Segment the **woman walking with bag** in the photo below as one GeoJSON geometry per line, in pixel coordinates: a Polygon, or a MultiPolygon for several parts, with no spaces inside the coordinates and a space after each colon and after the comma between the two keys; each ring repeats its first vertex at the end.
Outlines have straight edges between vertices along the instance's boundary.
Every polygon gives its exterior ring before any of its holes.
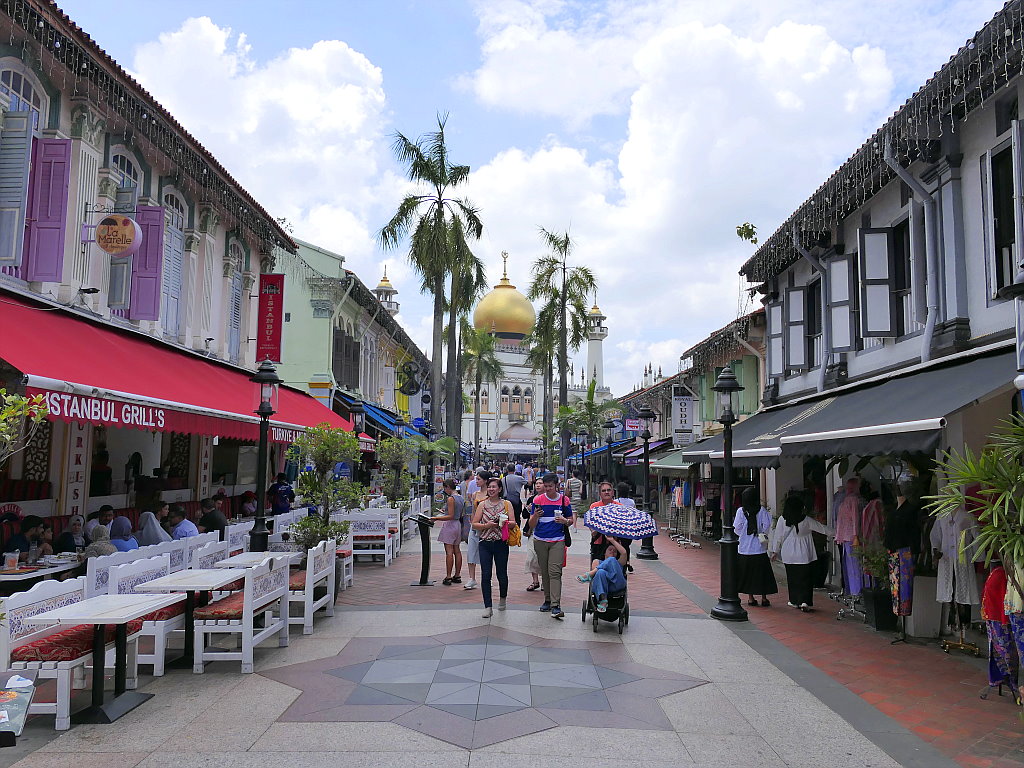
{"type": "Polygon", "coordinates": [[[498,611],[505,611],[508,588],[508,578],[507,567],[509,551],[508,539],[508,524],[513,515],[512,504],[501,497],[501,481],[497,478],[489,478],[486,487],[486,498],[478,503],[473,516],[473,529],[479,534],[479,553],[481,574],[480,585],[485,609],[482,617],[489,619],[492,615],[492,589],[491,581],[492,569],[496,571],[499,587],[498,611]]]}
{"type": "Polygon", "coordinates": [[[456,483],[454,479],[446,479],[443,483],[446,510],[444,514],[433,518],[437,521],[443,522],[437,540],[445,546],[446,577],[442,580],[444,585],[448,585],[461,583],[462,554],[460,544],[462,537],[462,520],[465,504],[463,498],[456,493],[456,483]]]}
{"type": "Polygon", "coordinates": [[[768,534],[771,529],[771,515],[760,503],[758,489],[748,486],[741,495],[741,506],[737,511],[733,523],[734,529],[740,540],[738,548],[738,592],[748,594],[748,606],[758,606],[755,595],[762,595],[761,606],[769,608],[770,602],[767,596],[779,592],[767,551],[768,534]]]}

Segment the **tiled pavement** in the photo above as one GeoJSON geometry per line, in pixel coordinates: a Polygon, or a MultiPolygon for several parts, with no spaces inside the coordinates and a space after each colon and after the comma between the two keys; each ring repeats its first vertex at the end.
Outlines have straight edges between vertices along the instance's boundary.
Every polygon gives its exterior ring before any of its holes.
{"type": "MultiPolygon", "coordinates": [[[[532,610],[540,598],[526,591],[520,551],[512,555],[510,609],[488,621],[480,617],[479,591],[452,587],[409,587],[419,572],[419,552],[413,541],[393,567],[357,565],[356,586],[341,595],[336,617],[318,619],[314,636],[293,635],[290,648],[260,647],[255,675],[240,676],[236,665],[218,662],[201,677],[176,671],[143,686],[157,696],[112,726],[80,726],[54,739],[50,718],[34,721],[20,747],[0,751],[0,768],[16,763],[18,768],[135,768],[249,767],[256,761],[292,766],[494,766],[619,767],[625,756],[655,768],[673,766],[828,766],[949,768],[952,756],[966,766],[1020,766],[1013,758],[1020,727],[1007,700],[978,701],[984,674],[977,665],[925,646],[889,646],[888,639],[851,622],[837,622],[823,599],[816,614],[806,615],[780,607],[758,610],[747,625],[724,625],[703,615],[717,589],[717,550],[684,551],[661,539],[658,563],[637,563],[630,594],[633,617],[623,636],[606,624],[598,634],[575,620],[586,589],[570,577],[587,563],[582,535],[567,569],[564,623],[532,610]],[[589,672],[567,666],[610,669],[642,678],[626,683],[603,679],[570,708],[550,707],[544,677],[530,666],[530,648],[588,652],[564,658],[552,680],[593,681],[589,672]],[[487,649],[492,641],[516,663],[500,685],[519,686],[518,675],[529,675],[530,706],[514,711],[480,710],[485,687],[487,649]],[[453,684],[441,662],[465,676],[458,693],[477,695],[472,717],[436,707],[444,690],[429,691],[432,683],[453,684]],[[387,659],[419,653],[430,667],[441,648],[433,670],[405,669],[411,676],[431,672],[429,685],[398,690],[375,678],[406,675],[387,659]],[[477,681],[469,667],[444,657],[480,651],[485,654],[477,681]],[[377,694],[408,698],[408,704],[385,703],[377,694]],[[398,705],[404,715],[380,711],[398,705]]],[[[525,689],[497,689],[525,703],[525,689]]]]}
{"type": "MultiPolygon", "coordinates": [[[[984,659],[976,660],[953,652],[947,656],[935,642],[891,645],[892,633],[877,633],[854,619],[835,620],[839,605],[816,591],[814,613],[806,614],[787,608],[781,569],[777,569],[781,589],[771,608],[749,608],[750,624],[776,639],[855,694],[961,764],[975,768],[1018,768],[1024,764],[1024,720],[1009,696],[997,697],[994,691],[986,701],[978,696],[987,683],[984,659]]],[[[719,549],[707,541],[700,550],[682,549],[661,538],[658,543],[660,562],[707,594],[717,596],[719,589],[719,549]]]]}

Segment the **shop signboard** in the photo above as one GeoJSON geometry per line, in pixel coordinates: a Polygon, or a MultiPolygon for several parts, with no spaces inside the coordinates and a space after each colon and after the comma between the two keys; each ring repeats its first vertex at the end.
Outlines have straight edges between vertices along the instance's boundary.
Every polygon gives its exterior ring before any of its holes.
{"type": "Polygon", "coordinates": [[[130,217],[118,214],[104,217],[97,226],[95,232],[95,241],[102,250],[114,257],[123,258],[136,253],[141,246],[143,237],[141,227],[130,217]]]}
{"type": "Polygon", "coordinates": [[[261,274],[260,278],[257,334],[256,345],[256,361],[270,360],[277,363],[281,362],[281,347],[282,333],[284,274],[261,274]]]}
{"type": "Polygon", "coordinates": [[[628,432],[639,432],[641,429],[641,423],[640,419],[636,418],[626,418],[624,424],[625,422],[625,430],[628,432]]]}
{"type": "Polygon", "coordinates": [[[694,399],[691,395],[687,394],[685,389],[681,387],[674,387],[672,402],[672,438],[674,446],[688,445],[694,441],[693,426],[694,426],[693,417],[694,399]]]}

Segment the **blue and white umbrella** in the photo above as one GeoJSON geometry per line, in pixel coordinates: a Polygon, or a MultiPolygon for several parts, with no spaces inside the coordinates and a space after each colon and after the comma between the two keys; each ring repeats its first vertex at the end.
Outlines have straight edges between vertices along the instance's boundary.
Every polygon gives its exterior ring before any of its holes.
{"type": "Polygon", "coordinates": [[[586,527],[603,534],[634,540],[658,535],[657,524],[649,513],[633,507],[629,507],[616,503],[590,508],[585,514],[584,523],[586,527]]]}

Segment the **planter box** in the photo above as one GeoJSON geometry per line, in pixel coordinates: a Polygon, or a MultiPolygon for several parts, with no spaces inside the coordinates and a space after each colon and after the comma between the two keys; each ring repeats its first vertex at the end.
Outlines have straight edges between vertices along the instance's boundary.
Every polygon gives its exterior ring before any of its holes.
{"type": "Polygon", "coordinates": [[[942,604],[936,602],[937,577],[931,576],[916,576],[914,580],[914,592],[913,611],[911,616],[906,617],[906,632],[908,636],[923,638],[938,638],[940,634],[942,614],[942,604]]]}
{"type": "Polygon", "coordinates": [[[891,592],[887,589],[870,589],[862,591],[862,598],[865,606],[866,622],[877,631],[895,631],[897,627],[897,618],[893,612],[891,592]]]}

